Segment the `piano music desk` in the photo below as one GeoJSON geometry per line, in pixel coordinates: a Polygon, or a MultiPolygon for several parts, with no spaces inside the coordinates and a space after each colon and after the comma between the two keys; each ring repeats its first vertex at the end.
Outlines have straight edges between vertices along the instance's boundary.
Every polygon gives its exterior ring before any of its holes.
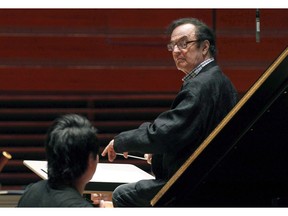
{"type": "MultiPolygon", "coordinates": [[[[94,175],[90,181],[85,188],[85,193],[91,194],[96,193],[104,196],[107,200],[111,200],[111,194],[114,189],[121,184],[135,182],[144,179],[154,179],[154,176],[153,176],[134,165],[130,164],[105,163],[98,163],[96,171],[94,175]]],[[[47,161],[27,160],[23,160],[23,164],[31,170],[42,179],[48,179],[47,170],[47,161]]]]}

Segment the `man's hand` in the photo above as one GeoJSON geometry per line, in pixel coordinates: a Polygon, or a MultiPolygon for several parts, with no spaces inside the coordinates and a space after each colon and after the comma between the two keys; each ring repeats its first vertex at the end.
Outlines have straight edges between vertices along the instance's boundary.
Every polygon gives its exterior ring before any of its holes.
{"type": "Polygon", "coordinates": [[[105,148],[101,154],[103,157],[106,156],[107,152],[108,154],[108,159],[111,163],[112,162],[115,160],[116,156],[116,152],[114,150],[114,139],[110,141],[110,142],[105,148]]]}
{"type": "Polygon", "coordinates": [[[144,158],[146,159],[148,164],[151,164],[152,162],[152,154],[144,154],[144,158]]]}

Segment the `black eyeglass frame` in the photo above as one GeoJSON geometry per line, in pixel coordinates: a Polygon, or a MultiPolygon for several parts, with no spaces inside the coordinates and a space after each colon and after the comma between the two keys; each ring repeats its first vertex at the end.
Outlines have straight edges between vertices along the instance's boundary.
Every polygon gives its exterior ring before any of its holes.
{"type": "Polygon", "coordinates": [[[185,39],[181,39],[175,43],[171,42],[172,43],[167,44],[167,47],[168,51],[172,52],[174,49],[175,45],[177,45],[178,49],[183,50],[181,49],[186,49],[188,44],[194,42],[198,42],[202,40],[196,39],[198,40],[185,41],[185,39]]]}

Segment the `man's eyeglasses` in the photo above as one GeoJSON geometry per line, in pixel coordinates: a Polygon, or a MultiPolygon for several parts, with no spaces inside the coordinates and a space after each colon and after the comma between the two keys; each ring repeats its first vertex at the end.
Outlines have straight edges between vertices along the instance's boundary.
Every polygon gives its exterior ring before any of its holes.
{"type": "Polygon", "coordinates": [[[179,40],[180,41],[174,42],[170,42],[172,43],[167,44],[167,48],[169,52],[170,51],[172,52],[174,49],[175,45],[177,45],[178,49],[183,50],[181,49],[186,49],[188,44],[193,42],[197,42],[200,40],[195,40],[187,41],[187,39],[185,36],[184,38],[179,40]]]}

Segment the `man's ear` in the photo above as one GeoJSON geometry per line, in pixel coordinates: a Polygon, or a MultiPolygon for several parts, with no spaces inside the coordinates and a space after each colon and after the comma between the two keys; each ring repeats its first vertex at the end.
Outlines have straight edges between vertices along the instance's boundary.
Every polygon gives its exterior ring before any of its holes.
{"type": "Polygon", "coordinates": [[[210,43],[208,40],[204,40],[202,44],[202,53],[205,57],[207,55],[209,51],[210,43]]]}
{"type": "Polygon", "coordinates": [[[98,153],[95,159],[94,156],[92,152],[90,154],[89,152],[88,162],[88,166],[93,166],[95,162],[96,159],[98,164],[99,160],[99,157],[98,153]]]}

